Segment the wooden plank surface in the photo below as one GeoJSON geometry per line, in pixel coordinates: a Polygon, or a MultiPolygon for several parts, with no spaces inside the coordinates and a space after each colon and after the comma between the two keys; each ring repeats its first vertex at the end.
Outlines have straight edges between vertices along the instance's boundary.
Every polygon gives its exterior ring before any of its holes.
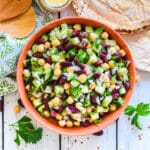
{"type": "MultiPolygon", "coordinates": [[[[36,144],[25,144],[24,142],[20,142],[22,143],[21,146],[17,147],[13,140],[14,140],[15,136],[15,132],[8,125],[14,122],[15,122],[23,116],[25,115],[29,115],[31,117],[26,111],[24,108],[21,108],[21,109],[20,113],[14,113],[13,111],[13,107],[17,104],[18,96],[18,92],[14,93],[4,97],[4,124],[5,122],[4,131],[4,149],[6,150],[10,150],[10,146],[11,146],[11,150],[48,150],[48,148],[54,150],[58,150],[59,148],[59,138],[58,134],[50,131],[48,131],[45,129],[43,129],[43,133],[42,140],[40,141],[36,144]]],[[[41,126],[37,124],[33,118],[33,123],[34,123],[36,127],[37,125],[38,127],[41,126]]]]}
{"type": "MultiPolygon", "coordinates": [[[[134,127],[130,125],[130,121],[127,116],[123,115],[122,115],[119,120],[118,125],[118,149],[121,150],[150,150],[150,141],[149,143],[150,135],[150,116],[141,118],[141,121],[143,125],[143,130],[141,131],[138,130],[134,127]]],[[[148,103],[150,102],[150,73],[147,72],[137,71],[137,75],[138,73],[141,77],[141,81],[137,84],[135,88],[134,93],[131,99],[130,104],[135,105],[141,101],[148,103]]]]}

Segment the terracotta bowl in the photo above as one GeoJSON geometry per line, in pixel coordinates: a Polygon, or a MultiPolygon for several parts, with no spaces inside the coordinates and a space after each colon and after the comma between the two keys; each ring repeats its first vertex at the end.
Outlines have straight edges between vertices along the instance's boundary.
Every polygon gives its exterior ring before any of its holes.
{"type": "Polygon", "coordinates": [[[133,58],[129,49],[127,45],[121,36],[116,32],[108,26],[98,21],[82,17],[68,17],[70,18],[66,18],[55,20],[44,26],[33,35],[26,44],[23,49],[20,55],[17,67],[17,80],[19,93],[23,103],[28,112],[32,115],[34,119],[44,127],[45,127],[50,130],[57,132],[61,134],[76,136],[79,135],[84,135],[94,133],[99,131],[107,127],[113,123],[122,113],[126,107],[133,92],[134,87],[135,83],[135,68],[133,58]],[[24,81],[23,83],[23,74],[22,76],[23,68],[23,62],[25,59],[27,55],[28,49],[29,51],[31,47],[35,41],[37,39],[44,33],[49,31],[55,27],[63,23],[72,24],[76,24],[76,23],[84,25],[90,25],[95,27],[99,27],[101,26],[105,27],[105,29],[110,35],[120,46],[121,48],[125,50],[127,54],[127,58],[131,63],[129,67],[129,73],[131,77],[130,79],[130,83],[131,87],[128,91],[124,97],[125,101],[124,105],[115,111],[109,114],[105,117],[103,118],[102,122],[101,122],[97,124],[93,124],[87,127],[79,127],[69,128],[65,127],[63,128],[59,126],[56,122],[45,118],[40,115],[36,110],[28,98],[26,93],[24,81]]]}

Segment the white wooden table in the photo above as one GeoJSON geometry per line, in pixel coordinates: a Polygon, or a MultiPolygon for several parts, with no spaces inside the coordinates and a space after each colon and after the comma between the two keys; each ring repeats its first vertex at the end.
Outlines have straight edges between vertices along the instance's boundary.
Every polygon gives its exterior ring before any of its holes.
{"type": "MultiPolygon", "coordinates": [[[[130,125],[130,122],[128,117],[122,114],[119,119],[119,120],[104,130],[104,134],[101,136],[88,135],[86,136],[70,137],[58,134],[48,130],[44,129],[42,140],[36,144],[26,144],[22,142],[21,146],[17,147],[13,140],[14,140],[15,136],[15,132],[9,128],[9,124],[15,122],[19,119],[26,114],[30,116],[26,111],[26,110],[22,108],[20,113],[16,114],[13,112],[13,108],[17,103],[19,96],[17,92],[0,98],[4,103],[3,105],[4,107],[2,112],[0,112],[0,150],[150,150],[150,117],[141,118],[143,125],[143,129],[141,132],[134,127],[130,125]]],[[[138,71],[137,72],[141,77],[141,81],[137,84],[130,102],[130,104],[136,104],[142,101],[146,102],[150,102],[150,73],[146,72],[138,71]]],[[[55,15],[54,14],[55,18],[77,15],[71,6],[68,9],[62,12],[55,15]]],[[[36,124],[34,120],[32,121],[36,124]]]]}

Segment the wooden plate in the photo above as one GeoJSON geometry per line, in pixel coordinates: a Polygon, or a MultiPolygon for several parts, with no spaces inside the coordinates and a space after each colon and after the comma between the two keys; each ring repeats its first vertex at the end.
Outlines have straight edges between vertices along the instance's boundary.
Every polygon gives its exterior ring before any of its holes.
{"type": "Polygon", "coordinates": [[[33,30],[35,26],[36,22],[36,16],[34,11],[31,7],[27,12],[22,15],[18,16],[8,20],[0,22],[0,32],[5,32],[16,38],[23,38],[29,35],[33,30]]]}

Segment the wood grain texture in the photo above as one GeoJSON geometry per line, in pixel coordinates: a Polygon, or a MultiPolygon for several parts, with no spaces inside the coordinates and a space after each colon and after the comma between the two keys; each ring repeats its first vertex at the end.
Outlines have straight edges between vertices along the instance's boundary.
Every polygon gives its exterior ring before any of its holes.
{"type": "MultiPolygon", "coordinates": [[[[26,112],[27,111],[23,108],[22,107],[20,113],[17,114],[13,112],[13,107],[17,104],[18,96],[18,92],[14,93],[4,97],[4,120],[5,124],[4,131],[5,135],[4,136],[4,150],[10,150],[10,145],[12,150],[46,150],[50,149],[54,150],[58,150],[59,148],[59,139],[58,134],[52,132],[47,130],[48,129],[43,129],[43,133],[42,140],[40,141],[36,144],[26,144],[22,141],[20,146],[18,148],[16,145],[13,140],[14,140],[15,136],[15,132],[9,127],[9,123],[10,124],[17,121],[18,120],[23,116],[25,115],[29,115],[30,118],[31,116],[26,112]]],[[[39,127],[40,125],[35,122],[33,118],[33,121],[34,125],[39,127]]]]}
{"type": "Polygon", "coordinates": [[[114,123],[109,127],[105,129],[104,130],[104,134],[101,136],[90,135],[84,136],[76,136],[74,137],[62,136],[62,150],[116,150],[116,124],[114,123]]]}
{"type": "Polygon", "coordinates": [[[32,0],[0,0],[0,21],[2,21],[15,17],[24,13],[30,8],[32,0]]]}
{"type": "Polygon", "coordinates": [[[22,15],[16,17],[5,21],[0,22],[0,32],[5,32],[16,38],[23,38],[29,35],[33,30],[35,26],[36,22],[36,16],[34,11],[31,7],[27,12],[22,15]]]}
{"type": "MultiPolygon", "coordinates": [[[[118,149],[121,150],[150,150],[150,141],[149,143],[150,135],[150,128],[147,127],[150,127],[150,116],[146,117],[141,117],[141,121],[143,125],[143,130],[141,131],[137,130],[135,127],[131,126],[130,121],[127,116],[123,115],[122,115],[119,120],[118,125],[118,149]]],[[[146,103],[150,103],[150,73],[147,72],[137,71],[137,75],[138,73],[141,77],[141,81],[137,84],[135,88],[134,93],[131,99],[130,104],[135,105],[140,102],[142,101],[146,103]]]]}

